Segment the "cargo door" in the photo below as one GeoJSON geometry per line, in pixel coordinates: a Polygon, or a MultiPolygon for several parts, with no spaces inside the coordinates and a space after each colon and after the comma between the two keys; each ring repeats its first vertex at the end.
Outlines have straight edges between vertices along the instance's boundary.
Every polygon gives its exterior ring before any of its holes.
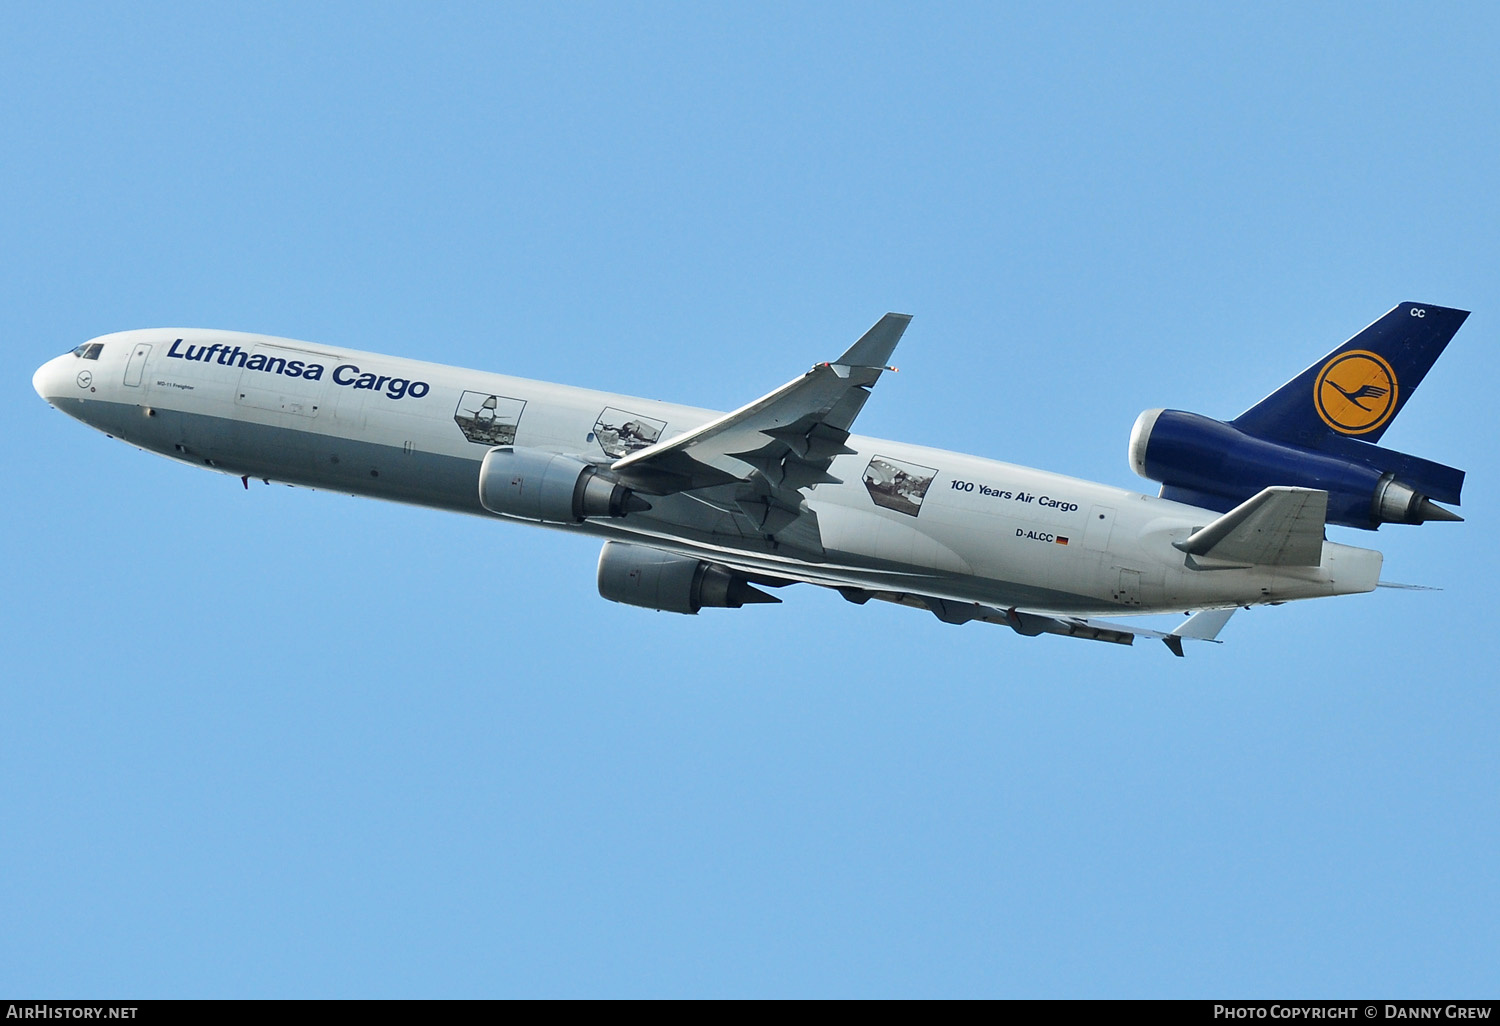
{"type": "Polygon", "coordinates": [[[236,391],[236,405],[310,418],[318,417],[327,385],[325,359],[321,354],[274,346],[256,345],[241,370],[236,391]]]}

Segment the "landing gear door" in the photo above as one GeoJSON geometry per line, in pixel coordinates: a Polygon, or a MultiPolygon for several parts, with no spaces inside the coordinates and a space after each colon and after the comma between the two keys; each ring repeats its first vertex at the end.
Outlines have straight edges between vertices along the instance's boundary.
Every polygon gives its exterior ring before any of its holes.
{"type": "Polygon", "coordinates": [[[145,366],[151,352],[152,345],[144,343],[137,343],[131,353],[126,366],[123,382],[124,386],[137,387],[141,386],[145,366]]]}

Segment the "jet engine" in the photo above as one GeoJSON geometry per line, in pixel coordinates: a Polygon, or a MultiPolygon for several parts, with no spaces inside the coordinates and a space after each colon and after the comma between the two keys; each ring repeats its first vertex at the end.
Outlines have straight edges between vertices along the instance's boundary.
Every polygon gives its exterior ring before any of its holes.
{"type": "Polygon", "coordinates": [[[627,487],[611,479],[607,471],[572,457],[534,449],[504,446],[491,449],[482,462],[478,481],[480,504],[490,512],[546,523],[578,523],[592,517],[616,518],[651,509],[651,505],[627,487]]]}
{"type": "Polygon", "coordinates": [[[1224,422],[1184,411],[1154,409],[1143,412],[1134,424],[1129,445],[1129,464],[1138,475],[1162,484],[1161,497],[1226,512],[1265,488],[1278,485],[1320,489],[1329,493],[1327,522],[1372,530],[1384,523],[1416,524],[1428,521],[1458,521],[1462,518],[1432,501],[1458,503],[1464,472],[1358,440],[1331,435],[1316,440],[1316,448],[1261,437],[1224,422]]]}
{"type": "Polygon", "coordinates": [[[738,608],[746,604],[780,602],[777,598],[755,588],[743,577],[724,567],[694,558],[639,545],[610,541],[602,549],[598,566],[598,588],[601,596],[609,600],[661,611],[695,614],[703,607],[723,607],[738,608]]]}

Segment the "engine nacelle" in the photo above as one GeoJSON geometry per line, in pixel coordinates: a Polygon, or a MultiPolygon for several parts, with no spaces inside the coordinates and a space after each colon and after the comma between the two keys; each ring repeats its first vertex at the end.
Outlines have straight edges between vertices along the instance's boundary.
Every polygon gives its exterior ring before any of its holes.
{"type": "Polygon", "coordinates": [[[1461,520],[1457,515],[1434,504],[1429,497],[1398,478],[1398,474],[1414,476],[1419,488],[1429,478],[1443,501],[1456,502],[1463,475],[1458,471],[1363,442],[1341,439],[1329,444],[1343,446],[1333,451],[1303,447],[1250,435],[1228,423],[1184,411],[1156,409],[1143,412],[1133,427],[1129,447],[1129,464],[1138,475],[1163,484],[1163,497],[1225,512],[1267,487],[1280,485],[1319,489],[1329,492],[1328,523],[1373,530],[1383,523],[1420,523],[1431,520],[1461,520]]]}
{"type": "Polygon", "coordinates": [[[601,596],[613,601],[661,611],[695,614],[703,607],[724,607],[735,608],[754,603],[776,603],[780,600],[753,587],[742,577],[724,567],[694,558],[639,545],[610,541],[602,549],[598,566],[598,586],[601,596]]]}
{"type": "Polygon", "coordinates": [[[479,496],[481,505],[490,512],[548,523],[577,523],[591,517],[622,517],[629,513],[649,510],[651,505],[628,488],[612,480],[597,467],[572,457],[533,449],[505,446],[492,449],[485,456],[479,472],[479,496]]]}

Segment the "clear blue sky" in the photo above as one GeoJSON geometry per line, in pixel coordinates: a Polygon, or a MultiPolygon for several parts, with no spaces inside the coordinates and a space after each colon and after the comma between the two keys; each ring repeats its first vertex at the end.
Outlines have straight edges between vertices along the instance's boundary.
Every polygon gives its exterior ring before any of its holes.
{"type": "Polygon", "coordinates": [[[0,38],[0,425],[8,442],[0,619],[0,994],[72,996],[903,995],[1494,996],[1500,959],[1500,806],[1495,622],[1500,140],[1499,17],[1491,5],[1226,5],[56,4],[10,3],[0,38]],[[97,333],[161,324],[241,328],[729,409],[836,354],[888,309],[916,315],[897,362],[864,411],[860,429],[1149,490],[1125,465],[1126,434],[1139,410],[1161,404],[1231,417],[1403,299],[1476,311],[1384,442],[1468,470],[1464,523],[1337,535],[1384,549],[1388,579],[1441,586],[1245,612],[1190,656],[1040,638],[797,589],[783,605],[678,617],[606,604],[594,591],[595,544],[579,538],[306,490],[254,487],[135,451],[50,411],[29,387],[34,367],[97,333]]]}

